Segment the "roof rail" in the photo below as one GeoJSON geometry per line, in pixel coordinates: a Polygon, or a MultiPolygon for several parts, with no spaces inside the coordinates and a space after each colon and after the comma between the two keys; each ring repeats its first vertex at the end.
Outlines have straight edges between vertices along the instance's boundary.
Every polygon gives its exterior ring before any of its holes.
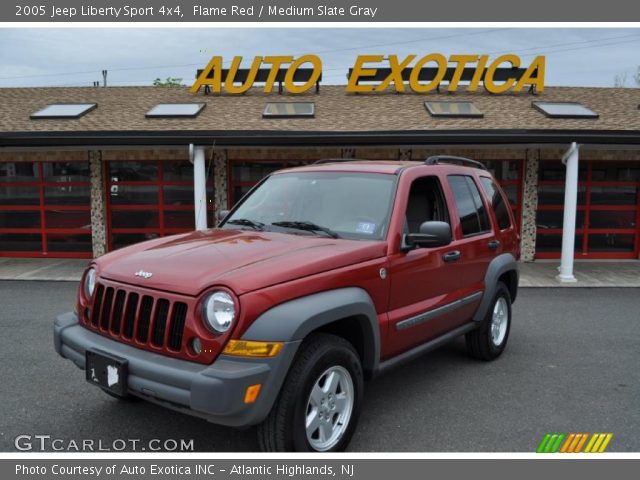
{"type": "Polygon", "coordinates": [[[475,160],[469,159],[464,157],[447,155],[437,155],[428,157],[425,161],[425,165],[435,165],[443,163],[450,163],[459,164],[476,168],[484,170],[487,170],[486,166],[479,162],[475,160]]]}

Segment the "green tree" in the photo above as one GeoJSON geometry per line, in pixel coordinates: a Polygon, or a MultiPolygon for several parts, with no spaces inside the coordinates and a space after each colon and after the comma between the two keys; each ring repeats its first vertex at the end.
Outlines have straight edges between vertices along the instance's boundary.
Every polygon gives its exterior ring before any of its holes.
{"type": "Polygon", "coordinates": [[[165,87],[178,87],[182,86],[182,78],[168,77],[164,80],[160,79],[161,78],[156,78],[153,83],[154,86],[165,87]]]}

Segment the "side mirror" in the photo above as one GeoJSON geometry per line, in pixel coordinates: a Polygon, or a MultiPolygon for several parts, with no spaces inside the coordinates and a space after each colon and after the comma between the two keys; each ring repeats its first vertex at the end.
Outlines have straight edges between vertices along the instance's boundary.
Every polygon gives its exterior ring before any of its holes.
{"type": "Polygon", "coordinates": [[[415,248],[431,248],[445,246],[451,243],[452,239],[451,227],[449,223],[438,221],[428,221],[421,224],[419,230],[420,233],[412,233],[404,235],[403,250],[409,250],[415,248]]]}
{"type": "Polygon", "coordinates": [[[217,212],[217,221],[218,223],[222,222],[225,218],[230,212],[230,210],[221,210],[217,212]]]}

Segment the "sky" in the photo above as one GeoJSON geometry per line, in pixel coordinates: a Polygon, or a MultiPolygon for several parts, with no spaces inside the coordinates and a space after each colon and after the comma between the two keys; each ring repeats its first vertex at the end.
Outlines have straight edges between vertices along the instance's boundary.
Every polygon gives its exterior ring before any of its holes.
{"type": "Polygon", "coordinates": [[[180,77],[185,84],[192,84],[197,68],[203,68],[212,55],[222,55],[225,60],[242,54],[248,67],[254,55],[301,55],[307,53],[318,54],[323,62],[323,84],[345,84],[347,71],[359,54],[397,54],[400,58],[411,53],[420,56],[436,52],[446,54],[489,54],[493,58],[505,52],[520,55],[525,66],[537,55],[546,55],[546,85],[612,87],[617,76],[626,77],[626,87],[637,86],[633,79],[640,65],[640,29],[579,28],[383,28],[211,28],[0,28],[0,87],[65,86],[91,86],[94,81],[102,80],[101,70],[108,69],[108,85],[150,85],[155,78],[180,77]]]}

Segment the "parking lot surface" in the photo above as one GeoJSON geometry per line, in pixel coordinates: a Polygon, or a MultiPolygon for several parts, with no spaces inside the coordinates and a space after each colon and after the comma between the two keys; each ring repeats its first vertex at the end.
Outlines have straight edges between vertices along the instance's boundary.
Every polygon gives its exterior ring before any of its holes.
{"type": "MultiPolygon", "coordinates": [[[[408,451],[412,452],[463,451],[533,452],[546,432],[613,432],[607,452],[640,452],[640,314],[638,297],[640,290],[632,288],[521,289],[514,310],[514,320],[507,350],[497,361],[485,364],[466,357],[462,339],[368,382],[360,424],[349,448],[353,451],[408,451]]],[[[111,398],[85,382],[83,372],[53,352],[52,324],[55,314],[71,310],[77,286],[71,282],[0,281],[0,324],[1,331],[0,364],[0,451],[16,451],[13,440],[20,435],[45,435],[64,440],[57,445],[93,440],[95,445],[112,446],[117,439],[139,439],[139,444],[161,446],[165,440],[192,440],[196,451],[258,451],[254,429],[238,430],[217,426],[143,402],[122,402],[111,398]]]]}

